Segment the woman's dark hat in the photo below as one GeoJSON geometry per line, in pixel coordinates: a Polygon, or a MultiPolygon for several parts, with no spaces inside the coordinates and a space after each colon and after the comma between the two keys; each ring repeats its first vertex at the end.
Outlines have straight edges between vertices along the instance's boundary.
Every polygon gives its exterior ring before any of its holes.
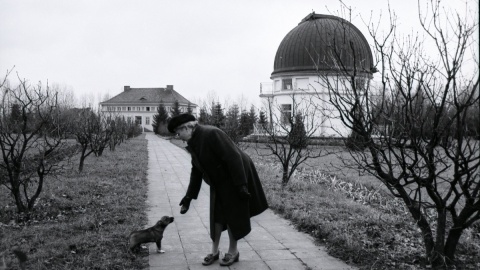
{"type": "Polygon", "coordinates": [[[175,129],[179,126],[185,123],[196,120],[195,116],[192,115],[188,113],[183,113],[185,114],[182,114],[172,117],[168,124],[167,128],[170,133],[175,133],[175,129]]]}

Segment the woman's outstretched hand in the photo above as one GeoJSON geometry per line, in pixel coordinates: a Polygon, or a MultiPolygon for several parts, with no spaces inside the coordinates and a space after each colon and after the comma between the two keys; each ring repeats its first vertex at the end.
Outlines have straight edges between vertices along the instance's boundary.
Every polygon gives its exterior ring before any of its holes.
{"type": "Polygon", "coordinates": [[[185,214],[188,210],[192,199],[186,196],[184,197],[183,197],[179,205],[180,206],[182,206],[180,212],[181,214],[185,214]]]}

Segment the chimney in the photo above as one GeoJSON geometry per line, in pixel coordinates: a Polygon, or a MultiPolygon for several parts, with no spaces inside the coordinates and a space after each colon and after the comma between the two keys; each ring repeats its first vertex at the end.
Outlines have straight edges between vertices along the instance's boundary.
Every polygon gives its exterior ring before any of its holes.
{"type": "Polygon", "coordinates": [[[124,86],[124,92],[126,92],[130,90],[131,89],[130,86],[124,86]]]}
{"type": "Polygon", "coordinates": [[[173,90],[173,85],[167,85],[167,90],[173,90]]]}

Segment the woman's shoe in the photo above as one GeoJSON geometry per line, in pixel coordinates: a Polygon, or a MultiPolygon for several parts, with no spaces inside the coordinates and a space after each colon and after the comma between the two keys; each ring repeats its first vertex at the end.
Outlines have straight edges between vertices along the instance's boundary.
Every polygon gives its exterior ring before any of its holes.
{"type": "Polygon", "coordinates": [[[239,260],[239,252],[237,252],[237,254],[235,256],[229,253],[226,253],[224,257],[220,263],[221,266],[229,266],[233,264],[234,262],[238,262],[239,260]]]}
{"type": "Polygon", "coordinates": [[[215,261],[219,259],[219,256],[220,252],[218,251],[216,255],[210,254],[209,254],[205,257],[203,263],[202,261],[202,265],[206,265],[204,266],[210,265],[215,262],[215,261]]]}

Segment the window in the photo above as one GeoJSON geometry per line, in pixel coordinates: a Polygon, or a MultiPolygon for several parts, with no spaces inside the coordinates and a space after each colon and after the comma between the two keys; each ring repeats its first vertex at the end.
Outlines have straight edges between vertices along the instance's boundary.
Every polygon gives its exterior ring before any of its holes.
{"type": "Polygon", "coordinates": [[[140,107],[137,107],[137,111],[140,111],[141,110],[140,107]]]}
{"type": "Polygon", "coordinates": [[[299,90],[308,91],[309,87],[309,79],[307,78],[297,78],[296,81],[296,86],[295,88],[299,90]]]}
{"type": "Polygon", "coordinates": [[[147,106],[146,109],[146,111],[150,111],[150,107],[147,106]]]}
{"type": "Polygon", "coordinates": [[[131,107],[127,107],[127,110],[130,111],[131,111],[131,107]]]}
{"type": "Polygon", "coordinates": [[[117,107],[117,111],[121,111],[121,107],[117,107]]]}
{"type": "Polygon", "coordinates": [[[133,117],[129,116],[127,118],[127,123],[131,123],[132,122],[132,118],[133,117]]]}
{"type": "Polygon", "coordinates": [[[145,122],[146,125],[150,125],[150,117],[146,117],[145,122]]]}
{"type": "Polygon", "coordinates": [[[140,116],[135,116],[135,123],[141,125],[142,123],[142,117],[140,116]]]}
{"type": "Polygon", "coordinates": [[[281,123],[284,124],[289,124],[292,116],[292,105],[290,104],[282,104],[281,107],[282,111],[281,112],[281,123]]]}
{"type": "Polygon", "coordinates": [[[291,78],[289,79],[283,79],[282,81],[283,85],[282,89],[285,90],[291,90],[292,88],[292,80],[291,78]]]}
{"type": "Polygon", "coordinates": [[[281,90],[281,81],[279,80],[275,80],[274,85],[274,91],[276,92],[281,90]]]}
{"type": "Polygon", "coordinates": [[[122,107],[122,110],[125,111],[126,111],[126,107],[122,107]]]}

